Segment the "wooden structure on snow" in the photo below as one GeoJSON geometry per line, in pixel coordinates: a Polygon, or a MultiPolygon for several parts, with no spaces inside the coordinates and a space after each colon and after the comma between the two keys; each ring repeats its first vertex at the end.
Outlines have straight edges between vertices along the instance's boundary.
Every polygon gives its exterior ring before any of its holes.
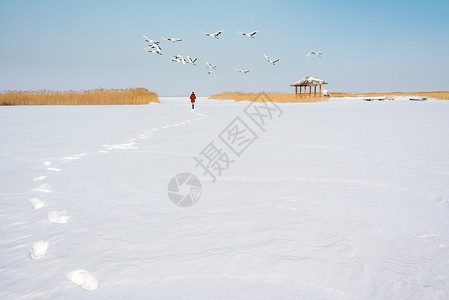
{"type": "Polygon", "coordinates": [[[314,87],[314,95],[316,98],[317,94],[317,86],[319,86],[319,97],[323,96],[322,95],[322,90],[321,86],[327,84],[324,80],[319,79],[312,76],[307,76],[297,81],[290,85],[295,87],[295,94],[298,95],[298,86],[299,88],[299,95],[307,95],[307,87],[309,87],[309,90],[308,95],[311,96],[312,94],[312,87],[314,87]],[[304,86],[304,92],[302,91],[304,86]]]}

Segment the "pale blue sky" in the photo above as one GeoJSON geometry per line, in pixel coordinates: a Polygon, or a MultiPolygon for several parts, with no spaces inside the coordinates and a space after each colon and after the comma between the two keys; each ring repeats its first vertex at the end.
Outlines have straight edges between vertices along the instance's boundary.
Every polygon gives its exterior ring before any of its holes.
{"type": "Polygon", "coordinates": [[[251,92],[269,91],[292,92],[291,83],[309,74],[326,80],[330,91],[366,92],[371,91],[414,91],[449,90],[449,1],[349,1],[110,1],[0,1],[0,91],[9,90],[49,89],[54,90],[144,87],[163,95],[184,95],[194,91],[201,96],[229,90],[251,92]],[[183,42],[175,44],[161,40],[162,56],[144,52],[145,44],[142,34],[159,41],[161,36],[184,38],[183,42]],[[170,62],[169,57],[178,54],[198,57],[197,67],[170,62]],[[217,66],[217,77],[206,76],[206,60],[217,66]],[[237,34],[236,30],[245,31],[260,30],[253,40],[237,34]],[[200,30],[209,32],[224,31],[219,40],[204,36],[200,30]],[[305,56],[309,50],[324,51],[323,59],[305,56]],[[264,52],[272,58],[282,58],[276,66],[269,65],[263,56],[264,52]],[[234,67],[251,70],[245,77],[235,71],[234,67]]]}

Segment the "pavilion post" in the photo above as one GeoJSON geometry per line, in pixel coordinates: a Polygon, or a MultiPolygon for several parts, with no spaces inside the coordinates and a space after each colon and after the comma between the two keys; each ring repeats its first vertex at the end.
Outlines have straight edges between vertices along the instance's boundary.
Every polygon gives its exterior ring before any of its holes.
{"type": "Polygon", "coordinates": [[[319,86],[319,90],[320,98],[322,96],[321,85],[319,86]]]}

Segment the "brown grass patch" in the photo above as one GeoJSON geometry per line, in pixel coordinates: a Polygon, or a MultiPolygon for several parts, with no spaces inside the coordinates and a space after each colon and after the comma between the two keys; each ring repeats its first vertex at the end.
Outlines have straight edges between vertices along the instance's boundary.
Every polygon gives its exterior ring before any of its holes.
{"type": "Polygon", "coordinates": [[[427,92],[405,93],[400,92],[384,93],[360,93],[362,94],[354,93],[330,93],[331,97],[384,97],[382,96],[395,98],[396,97],[401,97],[418,96],[428,98],[433,98],[443,100],[449,100],[449,92],[445,91],[436,91],[432,92],[427,92]]]}
{"type": "Polygon", "coordinates": [[[131,88],[129,89],[111,89],[107,90],[103,89],[99,89],[82,91],[66,91],[62,92],[45,90],[35,91],[8,91],[0,93],[0,105],[122,105],[143,104],[147,104],[151,102],[159,102],[157,94],[149,91],[144,88],[131,88]]]}
{"type": "MultiPolygon", "coordinates": [[[[270,100],[274,102],[287,103],[291,102],[304,103],[309,103],[316,102],[325,101],[328,99],[324,97],[317,97],[305,95],[286,94],[276,93],[264,93],[270,100]]],[[[225,93],[210,95],[209,99],[225,100],[246,101],[258,101],[257,98],[261,95],[258,93],[252,93],[230,92],[223,92],[225,93]]]]}

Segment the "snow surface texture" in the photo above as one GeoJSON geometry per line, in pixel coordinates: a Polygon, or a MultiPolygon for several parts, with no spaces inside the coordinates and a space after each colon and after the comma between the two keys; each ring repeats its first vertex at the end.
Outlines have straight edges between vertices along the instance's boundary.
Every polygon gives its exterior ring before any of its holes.
{"type": "Polygon", "coordinates": [[[279,104],[284,114],[268,123],[265,131],[256,131],[259,138],[239,157],[232,156],[233,162],[215,182],[197,166],[194,158],[212,141],[224,151],[228,151],[217,137],[235,117],[240,116],[248,104],[198,98],[193,112],[187,98],[161,98],[164,103],[141,106],[36,106],[0,107],[0,237],[0,299],[44,298],[49,299],[326,299],[449,299],[449,101],[414,102],[405,100],[366,102],[359,99],[333,99],[329,102],[305,104],[279,104]],[[175,206],[168,198],[167,185],[174,176],[183,172],[194,173],[201,181],[203,189],[200,201],[186,208],[175,206]]]}

